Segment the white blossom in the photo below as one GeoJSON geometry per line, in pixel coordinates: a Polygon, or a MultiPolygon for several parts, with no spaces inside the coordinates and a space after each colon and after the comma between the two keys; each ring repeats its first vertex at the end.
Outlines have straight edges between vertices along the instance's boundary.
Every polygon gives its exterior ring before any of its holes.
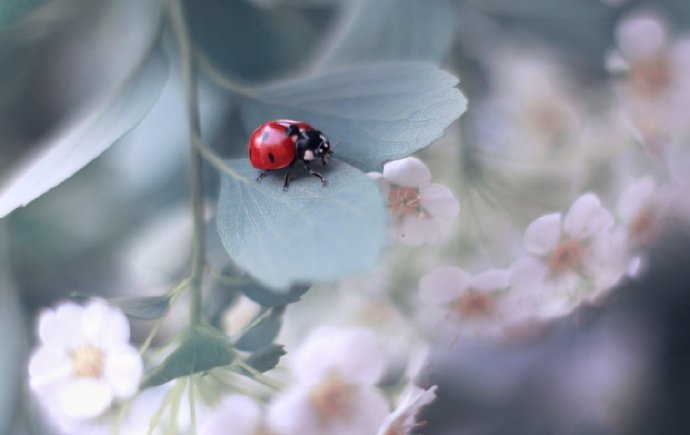
{"type": "Polygon", "coordinates": [[[256,435],[268,433],[264,427],[261,409],[258,404],[248,397],[239,395],[229,395],[223,399],[217,407],[207,410],[206,414],[200,422],[197,432],[200,435],[214,435],[226,433],[231,429],[233,435],[256,435]]]}
{"type": "Polygon", "coordinates": [[[589,193],[581,196],[575,201],[564,218],[560,213],[547,214],[533,221],[526,229],[523,244],[528,255],[520,258],[511,265],[511,294],[524,304],[532,308],[532,315],[544,318],[556,317],[567,314],[581,302],[591,298],[612,287],[620,278],[624,271],[622,264],[622,244],[612,235],[613,217],[601,204],[599,198],[593,194],[589,193]]]}
{"type": "Polygon", "coordinates": [[[383,174],[373,173],[367,174],[378,183],[383,195],[388,198],[388,204],[392,215],[395,235],[404,243],[411,246],[418,246],[425,243],[432,243],[438,241],[441,237],[441,229],[438,222],[438,218],[452,218],[458,215],[460,208],[459,203],[449,188],[443,185],[431,182],[431,173],[424,163],[413,157],[389,162],[384,165],[383,174]]]}
{"type": "Polygon", "coordinates": [[[416,421],[416,417],[423,407],[433,402],[436,398],[436,394],[437,386],[433,386],[426,390],[411,384],[408,388],[398,406],[386,419],[383,425],[378,431],[378,435],[410,435],[417,425],[416,421]]]}
{"type": "Polygon", "coordinates": [[[296,381],[291,388],[275,397],[270,405],[268,417],[269,428],[281,435],[332,435],[375,434],[388,414],[388,407],[385,399],[375,385],[383,371],[385,359],[374,338],[368,330],[358,328],[348,329],[338,329],[330,327],[323,327],[314,331],[292,355],[290,367],[296,381]]]}
{"type": "Polygon", "coordinates": [[[101,415],[116,401],[128,398],[137,391],[142,373],[142,360],[137,350],[129,344],[129,325],[126,317],[121,311],[98,299],[83,306],[68,302],[40,314],[38,325],[40,344],[30,358],[28,370],[30,386],[50,416],[56,420],[70,420],[75,421],[92,419],[101,415]]]}
{"type": "Polygon", "coordinates": [[[615,70],[625,72],[621,88],[621,102],[625,113],[652,154],[657,157],[663,157],[667,147],[686,137],[690,131],[684,115],[690,107],[690,37],[673,38],[670,29],[663,18],[651,12],[642,11],[633,13],[621,21],[616,30],[616,37],[618,49],[609,56],[609,64],[616,65],[615,70]]]}
{"type": "Polygon", "coordinates": [[[509,285],[509,274],[508,270],[491,269],[474,276],[456,266],[442,266],[422,277],[419,283],[419,296],[422,307],[419,314],[421,323],[426,325],[433,332],[454,338],[461,337],[471,337],[494,336],[500,333],[511,314],[505,302],[506,289],[509,285]]]}

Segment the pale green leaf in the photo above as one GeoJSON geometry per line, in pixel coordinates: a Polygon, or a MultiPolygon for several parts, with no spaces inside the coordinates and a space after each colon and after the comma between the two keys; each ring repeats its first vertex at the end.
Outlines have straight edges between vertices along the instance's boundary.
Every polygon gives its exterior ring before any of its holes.
{"type": "Polygon", "coordinates": [[[147,373],[142,383],[142,388],[146,388],[164,384],[176,378],[210,370],[210,369],[227,365],[233,361],[235,354],[226,337],[219,332],[208,327],[194,326],[185,332],[179,346],[158,366],[147,373]]]}
{"type": "Polygon", "coordinates": [[[450,47],[454,31],[454,14],[449,0],[356,0],[348,3],[349,7],[326,54],[319,61],[320,66],[325,68],[365,61],[398,60],[413,60],[442,61],[450,47]]]}
{"type": "Polygon", "coordinates": [[[259,182],[255,180],[260,171],[252,167],[246,158],[228,161],[231,175],[223,174],[217,216],[217,227],[222,242],[233,261],[269,287],[286,288],[295,283],[317,281],[332,281],[373,266],[377,261],[387,239],[386,225],[387,215],[383,200],[375,184],[362,172],[342,162],[333,161],[326,167],[317,166],[329,183],[323,187],[318,179],[309,175],[300,167],[292,168],[294,178],[287,192],[283,191],[283,171],[276,171],[259,182]]]}
{"type": "Polygon", "coordinates": [[[385,161],[404,157],[426,146],[443,135],[445,129],[465,111],[467,100],[456,87],[459,81],[456,77],[432,64],[420,62],[391,62],[368,64],[321,73],[319,76],[276,84],[269,87],[253,90],[243,104],[244,120],[247,131],[251,131],[267,120],[285,118],[305,121],[326,134],[334,146],[334,153],[341,159],[365,171],[379,171],[385,161]]]}
{"type": "Polygon", "coordinates": [[[51,136],[39,147],[39,151],[13,170],[9,175],[0,182],[0,218],[7,215],[17,208],[24,206],[66,180],[102,153],[129,131],[143,118],[158,98],[167,77],[167,64],[159,53],[153,53],[129,78],[116,93],[103,100],[84,115],[51,136]]]}

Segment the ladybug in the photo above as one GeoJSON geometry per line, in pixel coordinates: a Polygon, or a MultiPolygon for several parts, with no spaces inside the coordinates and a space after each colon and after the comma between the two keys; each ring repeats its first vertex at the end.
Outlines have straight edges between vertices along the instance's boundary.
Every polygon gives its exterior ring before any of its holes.
{"type": "MultiPolygon", "coordinates": [[[[297,160],[301,161],[308,173],[320,179],[322,185],[326,185],[326,179],[319,173],[313,170],[310,166],[311,162],[318,159],[323,165],[327,164],[332,154],[331,146],[324,134],[305,122],[289,120],[272,120],[264,123],[253,132],[248,143],[248,152],[251,163],[254,167],[263,171],[256,180],[260,181],[272,170],[293,166],[297,160]]],[[[285,178],[283,190],[287,190],[290,178],[288,169],[285,178]]]]}

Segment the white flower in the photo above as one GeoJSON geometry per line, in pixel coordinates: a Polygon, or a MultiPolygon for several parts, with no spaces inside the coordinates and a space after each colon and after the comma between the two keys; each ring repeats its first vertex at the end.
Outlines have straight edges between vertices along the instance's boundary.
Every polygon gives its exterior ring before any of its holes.
{"type": "Polygon", "coordinates": [[[478,135],[488,154],[496,159],[505,161],[511,170],[525,169],[532,173],[536,162],[564,159],[572,165],[572,151],[578,147],[574,141],[582,129],[583,119],[582,105],[571,90],[573,85],[568,73],[552,55],[540,53],[538,49],[527,50],[516,47],[508,47],[502,49],[489,60],[493,93],[487,100],[480,102],[476,118],[478,135]]]}
{"type": "Polygon", "coordinates": [[[500,333],[509,314],[504,303],[506,290],[509,285],[509,272],[505,270],[491,269],[473,277],[459,267],[451,266],[443,266],[422,277],[419,283],[419,295],[423,308],[420,313],[420,322],[429,326],[435,332],[454,337],[461,336],[467,337],[492,336],[500,333]]]}
{"type": "Polygon", "coordinates": [[[129,325],[126,317],[121,311],[108,305],[104,302],[96,300],[82,306],[70,302],[61,304],[57,308],[45,311],[40,315],[38,325],[40,344],[31,357],[28,368],[30,385],[50,415],[57,419],[84,420],[102,415],[114,401],[128,398],[137,391],[142,373],[142,360],[137,350],[129,344],[129,325]]]}
{"type": "Polygon", "coordinates": [[[255,435],[266,433],[264,426],[263,428],[262,413],[260,407],[252,400],[245,396],[237,395],[231,395],[224,398],[221,402],[219,406],[208,411],[207,415],[201,420],[197,431],[199,435],[215,435],[225,433],[231,428],[232,430],[232,435],[255,435]]]}
{"type": "Polygon", "coordinates": [[[648,177],[643,177],[626,188],[621,194],[618,201],[616,211],[624,226],[629,240],[633,247],[639,247],[648,245],[658,233],[659,229],[660,219],[665,210],[665,206],[661,198],[657,193],[654,181],[648,177]]]}
{"type": "Polygon", "coordinates": [[[370,332],[364,329],[338,329],[330,327],[323,327],[314,331],[294,353],[290,363],[296,382],[289,390],[275,397],[269,408],[268,420],[270,429],[281,435],[343,435],[376,433],[388,414],[388,408],[385,398],[375,386],[384,368],[385,358],[370,332]]]}
{"type": "Polygon", "coordinates": [[[383,425],[378,431],[378,435],[410,435],[417,425],[415,420],[417,415],[423,407],[434,401],[436,397],[437,386],[433,386],[425,390],[416,386],[411,385],[407,390],[403,398],[398,406],[386,419],[383,425]]]}
{"type": "Polygon", "coordinates": [[[622,274],[620,246],[612,236],[610,230],[614,224],[611,214],[602,206],[596,194],[587,193],[578,198],[570,208],[564,219],[560,213],[548,214],[533,221],[526,229],[523,243],[528,255],[517,260],[511,266],[511,289],[514,297],[531,299],[536,317],[555,317],[567,314],[581,302],[587,294],[579,293],[587,287],[596,294],[609,288],[616,283],[622,274]]]}
{"type": "Polygon", "coordinates": [[[617,42],[619,50],[609,56],[611,64],[615,64],[617,69],[626,72],[621,90],[621,101],[626,114],[651,152],[655,155],[664,152],[662,148],[687,135],[689,131],[685,114],[690,107],[690,38],[671,38],[669,28],[661,17],[648,12],[636,12],[620,22],[616,32],[617,42]]]}
{"type": "Polygon", "coordinates": [[[384,165],[383,174],[375,173],[368,174],[373,180],[377,181],[383,194],[388,198],[388,202],[394,221],[394,230],[398,238],[404,243],[411,246],[418,246],[424,243],[432,243],[438,241],[441,236],[441,230],[437,221],[438,218],[452,218],[458,215],[460,208],[459,203],[450,190],[445,186],[435,183],[431,183],[431,173],[424,163],[413,157],[389,162],[384,165]]]}

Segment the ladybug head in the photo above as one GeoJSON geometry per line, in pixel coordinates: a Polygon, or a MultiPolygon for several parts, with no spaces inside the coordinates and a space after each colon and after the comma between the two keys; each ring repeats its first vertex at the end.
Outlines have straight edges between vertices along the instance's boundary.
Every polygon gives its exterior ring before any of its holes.
{"type": "Polygon", "coordinates": [[[327,138],[322,134],[320,134],[320,142],[317,147],[314,153],[316,157],[320,159],[323,165],[327,164],[331,157],[333,152],[332,151],[331,146],[327,138]]]}

